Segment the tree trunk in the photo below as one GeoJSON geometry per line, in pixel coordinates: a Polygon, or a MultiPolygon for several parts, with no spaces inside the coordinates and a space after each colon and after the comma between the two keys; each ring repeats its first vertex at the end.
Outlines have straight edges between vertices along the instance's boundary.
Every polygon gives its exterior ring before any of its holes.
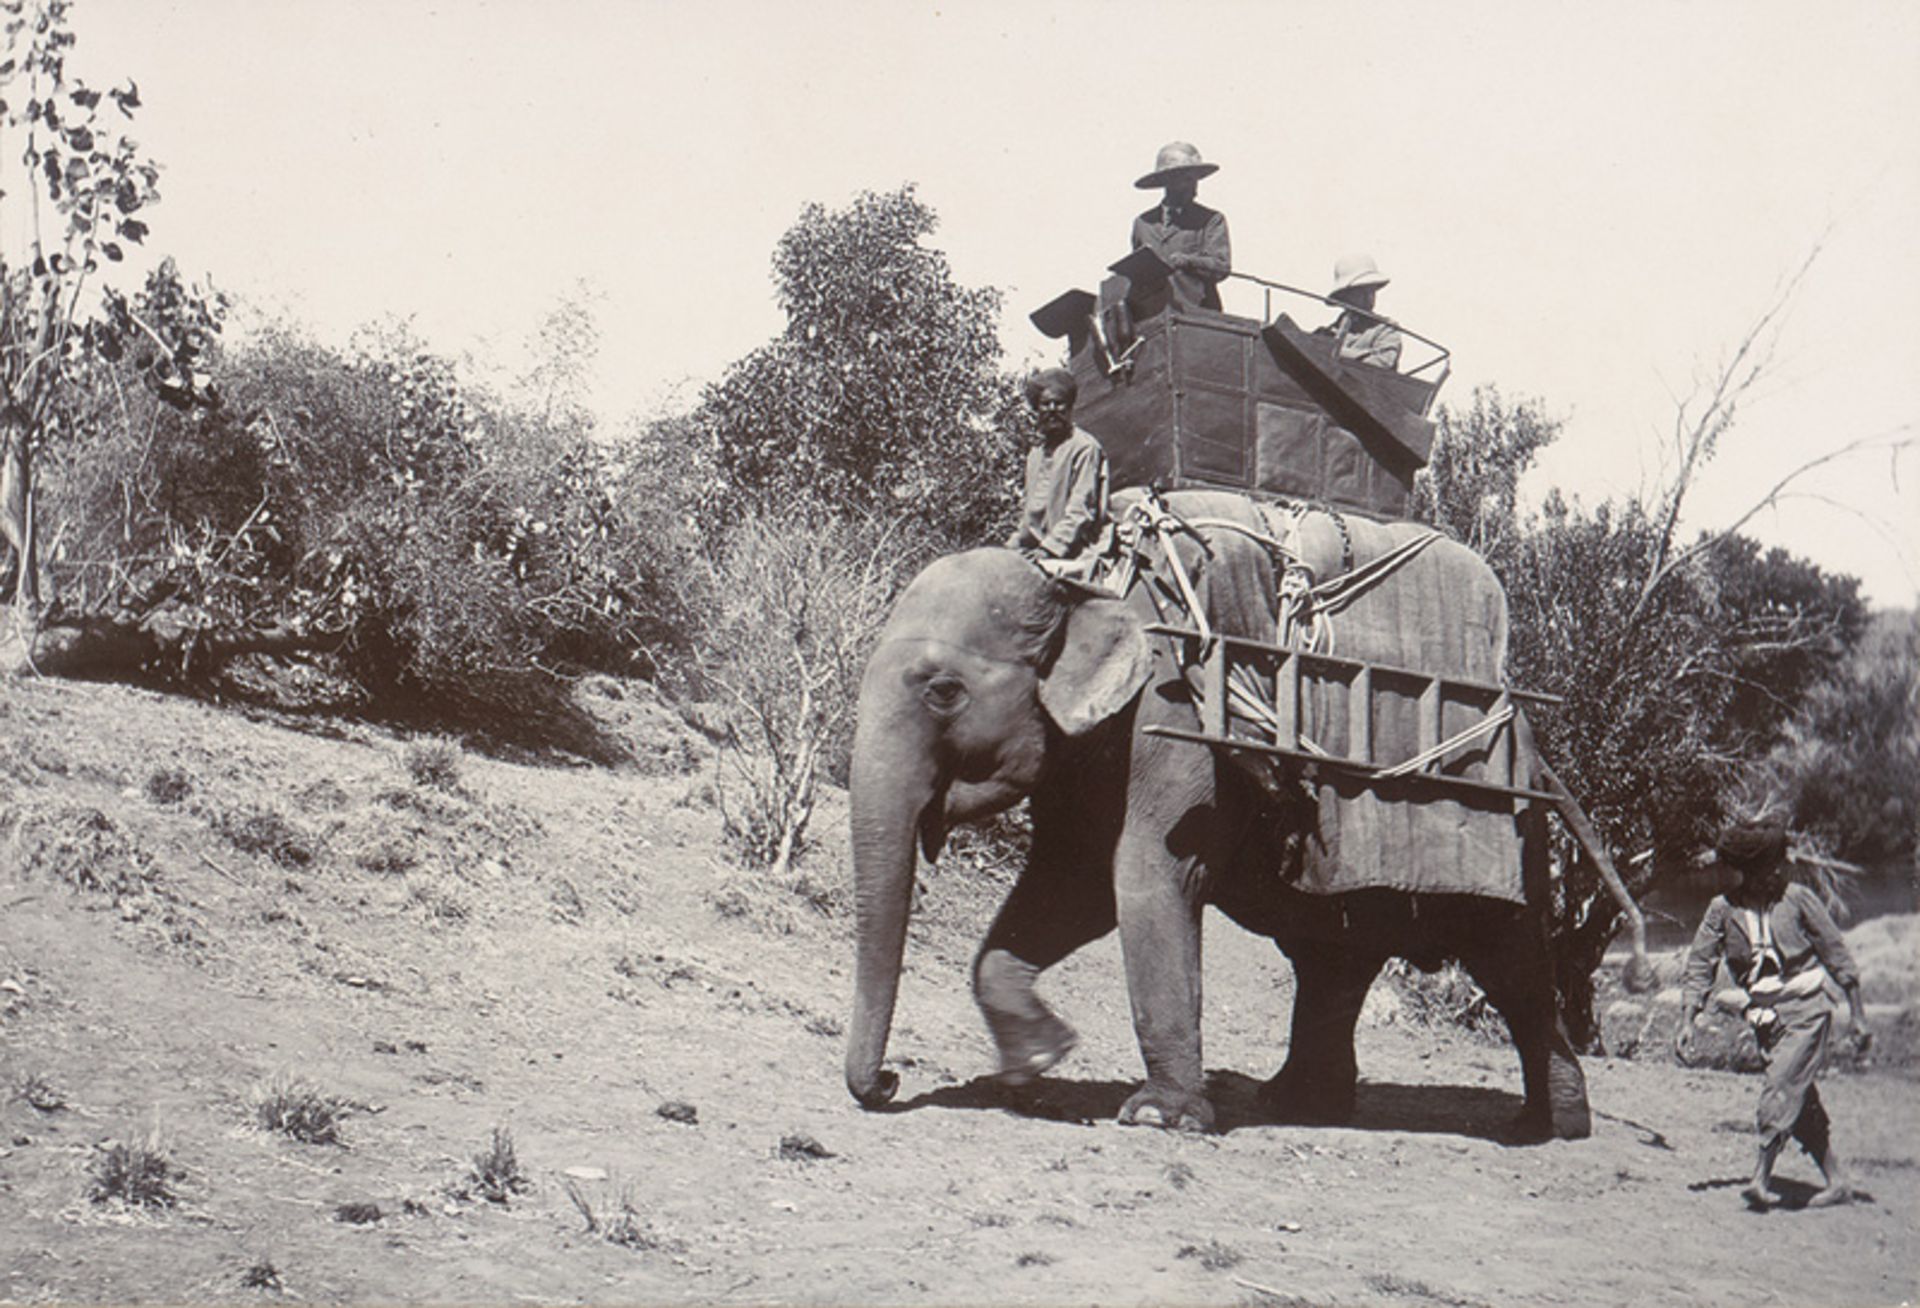
{"type": "Polygon", "coordinates": [[[17,623],[32,623],[40,609],[39,574],[28,432],[14,422],[0,427],[0,540],[7,548],[7,571],[0,575],[0,602],[10,602],[15,606],[17,623]]]}

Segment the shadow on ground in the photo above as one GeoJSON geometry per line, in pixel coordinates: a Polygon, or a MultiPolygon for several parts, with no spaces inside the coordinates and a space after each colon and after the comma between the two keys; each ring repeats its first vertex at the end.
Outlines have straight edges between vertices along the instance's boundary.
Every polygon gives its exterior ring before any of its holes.
{"type": "MultiPolygon", "coordinates": [[[[1355,1115],[1345,1128],[1367,1131],[1454,1135],[1506,1143],[1509,1126],[1524,1102],[1514,1093],[1481,1087],[1416,1085],[1364,1081],[1358,1088],[1355,1115]]],[[[1114,1119],[1138,1084],[1130,1081],[1041,1078],[1025,1087],[1008,1087],[989,1074],[962,1083],[939,1087],[890,1106],[882,1111],[903,1113],[931,1109],[1000,1111],[1031,1119],[1086,1125],[1114,1119]]],[[[1208,1074],[1208,1090],[1215,1107],[1217,1130],[1223,1134],[1243,1129],[1302,1124],[1276,1120],[1257,1100],[1262,1082],[1240,1073],[1216,1069],[1208,1074]]]]}

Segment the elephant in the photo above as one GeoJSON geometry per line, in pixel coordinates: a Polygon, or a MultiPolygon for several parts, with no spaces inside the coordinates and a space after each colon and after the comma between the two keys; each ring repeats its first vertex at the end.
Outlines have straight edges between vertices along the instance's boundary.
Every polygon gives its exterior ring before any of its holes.
{"type": "MultiPolygon", "coordinates": [[[[1369,986],[1390,956],[1430,969],[1457,958],[1508,1021],[1522,1066],[1525,1105],[1510,1130],[1515,1140],[1585,1137],[1591,1129],[1584,1077],[1555,1010],[1542,807],[1529,804],[1525,901],[1370,889],[1331,895],[1301,889],[1279,876],[1294,816],[1276,807],[1248,773],[1210,748],[1153,734],[1151,726],[1195,727],[1195,704],[1142,585],[1120,598],[1055,578],[1015,552],[986,547],[935,560],[907,586],[887,620],[861,682],[849,782],[856,918],[855,990],[845,1060],[846,1086],[863,1107],[882,1108],[898,1091],[898,1075],[882,1067],[896,1000],[919,852],[935,860],[950,828],[1029,800],[1033,834],[1026,864],[984,937],[971,968],[973,993],[997,1048],[1002,1082],[1027,1084],[1070,1052],[1076,1035],[1034,992],[1041,972],[1117,927],[1145,1079],[1119,1109],[1120,1122],[1205,1131],[1216,1122],[1202,1076],[1201,909],[1210,902],[1243,928],[1272,937],[1293,963],[1297,986],[1288,1056],[1258,1095],[1273,1120],[1332,1124],[1350,1119],[1356,1103],[1355,1025],[1369,986]]],[[[1217,631],[1273,639],[1278,576],[1271,550],[1230,531],[1178,544],[1217,631]]],[[[1164,501],[1182,515],[1244,512],[1245,500],[1211,492],[1171,492],[1164,501]]],[[[1445,565],[1485,574],[1504,646],[1504,599],[1485,564],[1463,546],[1439,538],[1445,565]]],[[[1337,570],[1346,524],[1325,518],[1314,548],[1337,570]]],[[[1542,762],[1532,780],[1566,793],[1542,762]]],[[[1601,857],[1616,897],[1631,902],[1601,857]]],[[[1637,966],[1645,969],[1643,938],[1636,934],[1637,966]]]]}

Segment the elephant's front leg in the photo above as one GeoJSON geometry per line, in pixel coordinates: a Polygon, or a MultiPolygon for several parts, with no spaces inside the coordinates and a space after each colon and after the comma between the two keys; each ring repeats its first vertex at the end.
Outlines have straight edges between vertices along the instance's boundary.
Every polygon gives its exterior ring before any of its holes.
{"type": "Polygon", "coordinates": [[[1210,1131],[1214,1124],[1214,1111],[1204,1092],[1201,1034],[1202,986],[1201,909],[1192,861],[1170,857],[1162,842],[1128,835],[1121,838],[1114,869],[1116,905],[1135,1031],[1147,1069],[1147,1081],[1123,1104],[1118,1118],[1122,1124],[1145,1124],[1185,1130],[1210,1131]]]}
{"type": "Polygon", "coordinates": [[[1036,796],[1033,807],[1034,835],[1027,867],[1000,910],[977,955],[973,971],[974,995],[999,1051],[1001,1081],[1011,1085],[1026,1084],[1064,1058],[1077,1041],[1076,1033],[1041,1001],[1034,987],[1039,974],[1077,949],[1113,930],[1115,915],[1110,864],[1110,843],[1100,840],[1100,825],[1055,796],[1036,796]]]}

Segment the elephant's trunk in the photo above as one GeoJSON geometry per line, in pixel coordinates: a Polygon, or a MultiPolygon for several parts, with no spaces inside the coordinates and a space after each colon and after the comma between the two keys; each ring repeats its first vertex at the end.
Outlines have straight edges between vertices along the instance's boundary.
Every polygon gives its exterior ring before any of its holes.
{"type": "Polygon", "coordinates": [[[866,1108],[885,1105],[897,1090],[898,1076],[882,1069],[899,984],[916,866],[916,839],[923,812],[936,798],[937,773],[919,732],[883,720],[876,723],[863,704],[855,742],[849,795],[855,879],[857,948],[854,1001],[845,1066],[846,1083],[853,1096],[866,1108]]]}

